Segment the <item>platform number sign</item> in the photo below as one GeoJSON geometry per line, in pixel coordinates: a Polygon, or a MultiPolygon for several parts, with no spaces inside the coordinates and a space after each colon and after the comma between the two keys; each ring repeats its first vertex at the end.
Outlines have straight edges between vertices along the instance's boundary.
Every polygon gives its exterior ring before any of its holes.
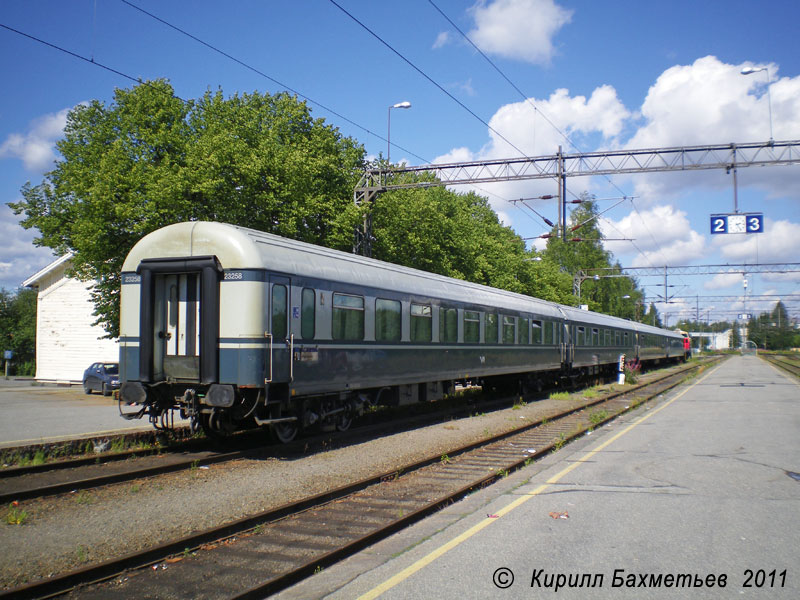
{"type": "Polygon", "coordinates": [[[719,214],[711,215],[710,226],[711,234],[748,233],[763,233],[763,213],[738,213],[736,214],[719,214]]]}

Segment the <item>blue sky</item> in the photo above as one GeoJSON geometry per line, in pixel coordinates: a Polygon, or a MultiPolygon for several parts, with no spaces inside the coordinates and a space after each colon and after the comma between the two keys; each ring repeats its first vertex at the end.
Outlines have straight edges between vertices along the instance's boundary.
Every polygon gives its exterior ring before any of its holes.
{"type": "MultiPolygon", "coordinates": [[[[800,5],[795,1],[674,1],[669,3],[524,0],[369,2],[361,0],[337,0],[338,4],[481,118],[474,117],[328,0],[284,1],[129,0],[134,4],[250,65],[312,100],[313,112],[363,143],[371,157],[386,152],[387,108],[396,102],[411,101],[412,109],[392,111],[392,142],[392,160],[410,163],[513,157],[517,152],[495,138],[481,119],[529,155],[552,155],[565,140],[547,121],[551,121],[583,151],[611,148],[644,148],[767,141],[770,127],[765,72],[742,76],[743,66],[769,67],[774,139],[800,140],[800,58],[795,41],[800,5]],[[523,99],[435,8],[439,7],[525,95],[523,99]]],[[[723,171],[686,174],[641,175],[624,178],[576,178],[569,181],[570,193],[592,192],[599,197],[636,196],[607,212],[601,226],[608,236],[634,238],[635,242],[607,243],[624,267],[800,261],[800,166],[739,170],[739,210],[764,212],[767,232],[760,235],[709,236],[709,213],[733,212],[732,178],[723,171]]],[[[5,203],[18,200],[25,181],[37,184],[52,165],[67,109],[90,99],[110,100],[115,87],[131,87],[132,81],[0,27],[4,87],[0,103],[0,286],[12,289],[51,260],[50,251],[32,246],[33,232],[23,230],[5,203]]],[[[254,91],[273,93],[287,89],[220,55],[119,0],[3,0],[0,23],[136,78],[169,78],[181,98],[196,98],[209,88],[229,94],[254,91]]],[[[490,201],[504,221],[525,237],[540,235],[547,227],[509,203],[508,199],[556,193],[552,182],[485,185],[490,201]]],[[[670,278],[670,295],[740,295],[743,291],[742,275],[724,277],[690,276],[670,278]]],[[[800,294],[800,276],[763,274],[747,276],[749,294],[800,294]]],[[[700,299],[701,316],[716,320],[743,310],[740,303],[700,299]]],[[[693,300],[658,307],[672,315],[697,305],[693,300]]],[[[535,208],[555,221],[556,205],[541,201],[535,208]]],[[[660,292],[657,279],[642,278],[650,299],[660,292]]],[[[751,302],[746,309],[754,313],[771,305],[751,302]]],[[[792,314],[800,315],[800,302],[788,301],[792,314]]]]}

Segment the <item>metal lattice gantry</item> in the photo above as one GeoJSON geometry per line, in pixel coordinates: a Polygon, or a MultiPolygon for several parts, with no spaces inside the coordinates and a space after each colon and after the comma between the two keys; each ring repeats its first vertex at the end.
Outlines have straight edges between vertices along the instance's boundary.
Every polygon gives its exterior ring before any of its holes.
{"type": "MultiPolygon", "coordinates": [[[[390,168],[386,169],[370,169],[364,172],[354,191],[354,202],[358,205],[372,203],[380,193],[390,190],[553,178],[558,182],[559,221],[562,237],[566,237],[566,181],[568,177],[722,169],[734,172],[740,168],[756,166],[770,166],[800,164],[800,141],[771,141],[766,142],[645,149],[633,149],[591,152],[565,153],[560,150],[554,155],[390,168]]],[[[371,225],[367,216],[362,230],[356,234],[354,251],[369,255],[371,248],[371,225]]]]}
{"type": "Polygon", "coordinates": [[[800,164],[800,140],[753,143],[604,151],[581,153],[558,153],[547,156],[517,158],[366,170],[353,193],[356,204],[372,201],[376,194],[387,190],[466,184],[476,184],[507,181],[582,176],[611,175],[657,172],[740,168],[754,166],[768,166],[800,164]],[[430,181],[403,182],[401,174],[433,174],[430,181]]]}
{"type": "Polygon", "coordinates": [[[653,267],[609,267],[580,270],[573,276],[573,293],[579,300],[581,284],[588,279],[597,279],[610,277],[663,276],[665,293],[662,300],[669,301],[666,292],[668,287],[667,280],[669,275],[701,275],[732,274],[789,273],[800,272],[800,263],[791,262],[777,263],[706,265],[667,266],[653,267]]]}

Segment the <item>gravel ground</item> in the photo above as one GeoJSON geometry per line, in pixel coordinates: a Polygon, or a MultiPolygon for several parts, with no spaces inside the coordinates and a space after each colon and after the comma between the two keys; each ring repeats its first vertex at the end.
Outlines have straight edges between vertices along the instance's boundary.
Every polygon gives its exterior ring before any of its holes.
{"type": "Polygon", "coordinates": [[[526,420],[541,419],[571,404],[572,400],[542,400],[526,405],[425,427],[297,459],[246,459],[102,488],[20,503],[18,508],[27,512],[28,517],[24,525],[0,525],[0,586],[7,588],[139,550],[231,521],[383,472],[389,472],[416,460],[444,453],[486,436],[516,428],[526,420]]]}

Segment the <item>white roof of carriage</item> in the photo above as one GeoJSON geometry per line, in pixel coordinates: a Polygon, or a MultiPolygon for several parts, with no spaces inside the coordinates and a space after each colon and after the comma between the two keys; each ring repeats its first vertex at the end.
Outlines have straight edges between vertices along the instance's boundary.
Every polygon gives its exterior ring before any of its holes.
{"type": "MultiPolygon", "coordinates": [[[[560,309],[568,309],[557,304],[515,293],[438,275],[285,238],[246,228],[220,223],[199,221],[173,224],[148,234],[134,246],[125,261],[122,271],[135,272],[143,258],[171,258],[215,255],[225,270],[248,269],[259,269],[368,287],[390,289],[406,293],[504,308],[557,318],[565,316],[560,309]]],[[[571,318],[608,327],[621,327],[645,330],[649,328],[626,320],[572,308],[571,318]]]]}

